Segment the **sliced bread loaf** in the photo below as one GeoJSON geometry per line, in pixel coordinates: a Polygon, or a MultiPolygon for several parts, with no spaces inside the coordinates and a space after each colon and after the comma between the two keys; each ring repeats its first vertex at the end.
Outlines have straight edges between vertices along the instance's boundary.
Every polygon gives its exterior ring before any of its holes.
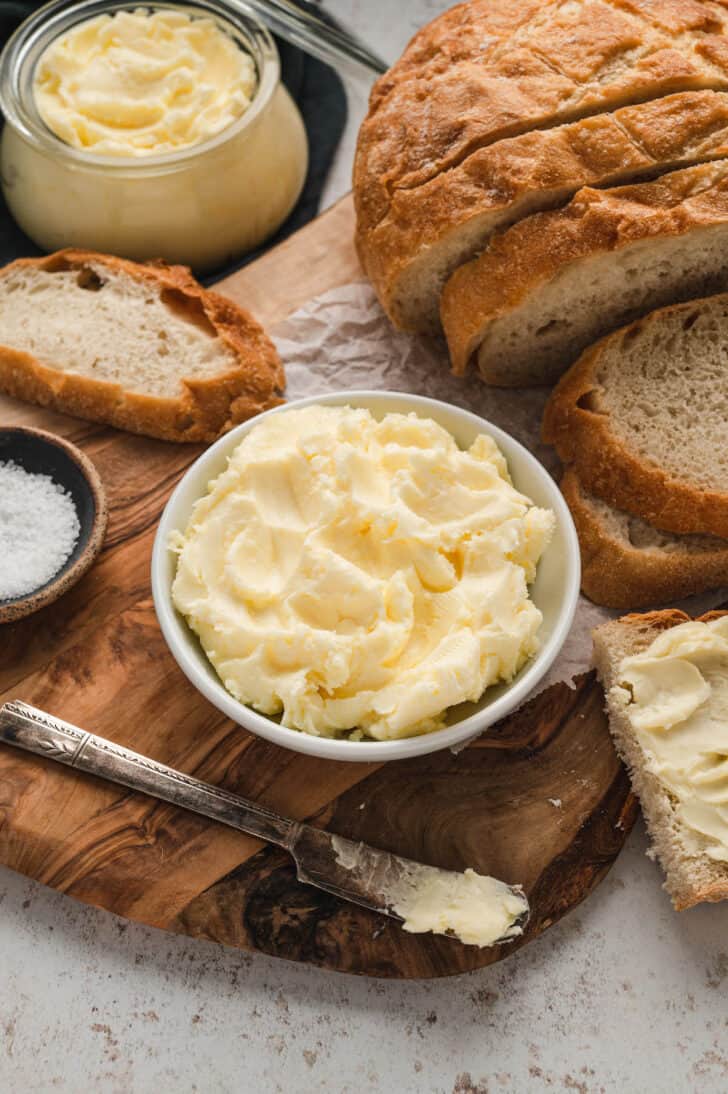
{"type": "Polygon", "coordinates": [[[547,1],[535,7],[530,0],[475,0],[439,17],[418,34],[404,56],[373,90],[369,114],[361,127],[354,170],[354,187],[360,231],[367,232],[386,215],[394,191],[418,187],[441,172],[452,170],[475,150],[516,134],[550,127],[681,91],[728,88],[728,61],[724,45],[728,16],[719,4],[652,0],[647,4],[591,0],[547,1]]]}
{"type": "Polygon", "coordinates": [[[285,377],[277,353],[261,327],[248,313],[223,296],[203,289],[183,266],[144,265],[90,252],[68,250],[40,259],[18,260],[0,270],[0,391],[74,415],[171,441],[210,442],[235,424],[279,403],[285,377]]]}
{"type": "Polygon", "coordinates": [[[567,468],[561,480],[561,488],[574,519],[580,546],[582,566],[582,592],[594,602],[612,608],[643,608],[662,604],[728,584],[728,540],[710,536],[675,535],[662,532],[638,518],[613,508],[583,489],[573,469],[567,468]]]}
{"type": "Polygon", "coordinates": [[[544,410],[543,439],[554,445],[564,464],[572,464],[583,486],[613,507],[633,513],[659,529],[680,533],[712,534],[728,539],[728,295],[724,294],[658,310],[607,337],[585,353],[556,386],[544,410]]]}
{"type": "Polygon", "coordinates": [[[724,160],[670,173],[654,181],[607,190],[582,189],[564,209],[536,214],[509,228],[477,259],[458,268],[446,284],[441,301],[441,314],[455,373],[462,373],[474,355],[485,381],[504,386],[524,386],[553,383],[587,346],[603,335],[651,309],[728,288],[728,161],[724,160]]]}
{"type": "MultiPolygon", "coordinates": [[[[622,667],[625,659],[644,653],[663,632],[691,621],[681,611],[668,610],[640,615],[632,614],[598,627],[593,633],[595,666],[606,694],[610,729],[618,751],[628,768],[633,787],[639,797],[655,853],[666,875],[665,887],[678,911],[702,902],[728,899],[728,862],[717,860],[706,850],[697,846],[693,831],[687,825],[679,802],[660,777],[659,767],[642,742],[633,719],[631,685],[623,680],[622,667]]],[[[720,709],[726,698],[725,689],[722,694],[713,694],[706,702],[713,704],[717,733],[715,762],[720,765],[721,736],[725,742],[725,712],[720,709]]],[[[714,666],[714,671],[728,681],[728,655],[725,662],[714,666]]],[[[701,617],[701,623],[725,617],[726,612],[713,612],[701,617]]],[[[715,802],[720,806],[721,782],[715,781],[715,802]]],[[[702,742],[696,745],[695,762],[706,745],[702,742]]]]}
{"type": "Polygon", "coordinates": [[[371,231],[358,231],[357,242],[362,264],[391,320],[400,329],[430,333],[440,330],[439,302],[443,286],[453,270],[483,251],[493,233],[532,213],[565,204],[580,187],[614,185],[728,155],[728,92],[701,91],[681,93],[547,130],[537,130],[499,141],[476,151],[451,170],[440,173],[422,186],[394,190],[387,215],[371,231]]]}

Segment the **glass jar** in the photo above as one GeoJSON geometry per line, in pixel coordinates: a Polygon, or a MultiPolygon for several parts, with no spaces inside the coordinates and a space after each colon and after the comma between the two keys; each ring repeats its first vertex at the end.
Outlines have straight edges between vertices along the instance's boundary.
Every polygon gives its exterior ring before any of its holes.
{"type": "Polygon", "coordinates": [[[71,245],[136,259],[161,258],[205,271],[255,247],[278,228],[294,206],[304,183],[308,160],[307,138],[299,111],[280,80],[279,54],[269,32],[248,10],[243,0],[200,0],[139,5],[118,0],[53,0],[24,22],[9,41],[0,59],[0,107],[6,120],[0,150],[3,195],[18,224],[41,248],[51,251],[71,245]],[[258,86],[250,106],[240,118],[206,141],[171,152],[134,157],[103,156],[69,146],[45,126],[36,107],[33,86],[36,65],[50,43],[82,21],[121,10],[140,10],[170,10],[210,18],[254,59],[258,86]]]}

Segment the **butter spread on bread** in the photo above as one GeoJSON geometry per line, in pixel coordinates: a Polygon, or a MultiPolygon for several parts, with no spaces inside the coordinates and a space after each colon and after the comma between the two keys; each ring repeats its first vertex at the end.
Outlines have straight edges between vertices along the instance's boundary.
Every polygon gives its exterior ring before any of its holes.
{"type": "Polygon", "coordinates": [[[714,860],[728,863],[728,615],[705,622],[687,622],[658,635],[644,652],[628,656],[620,664],[614,689],[646,756],[646,762],[677,802],[677,811],[685,831],[684,842],[694,853],[703,853],[714,860]]]}
{"type": "Polygon", "coordinates": [[[629,767],[660,862],[666,872],[666,885],[678,909],[703,901],[728,899],[728,613],[712,613],[694,622],[682,613],[668,611],[629,616],[597,628],[594,634],[596,665],[606,690],[610,726],[617,745],[629,767]]]}

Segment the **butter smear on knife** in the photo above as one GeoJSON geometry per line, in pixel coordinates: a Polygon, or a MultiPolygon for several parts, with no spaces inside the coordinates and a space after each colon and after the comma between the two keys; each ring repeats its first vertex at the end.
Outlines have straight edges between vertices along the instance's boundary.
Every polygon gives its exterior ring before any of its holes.
{"type": "Polygon", "coordinates": [[[512,887],[493,877],[480,875],[471,868],[461,872],[440,869],[405,859],[394,858],[360,843],[356,843],[333,836],[332,844],[338,864],[364,878],[366,887],[378,890],[380,898],[394,913],[402,918],[404,930],[413,933],[435,933],[454,937],[466,944],[486,947],[511,940],[521,935],[529,912],[529,904],[520,887],[512,887]]]}

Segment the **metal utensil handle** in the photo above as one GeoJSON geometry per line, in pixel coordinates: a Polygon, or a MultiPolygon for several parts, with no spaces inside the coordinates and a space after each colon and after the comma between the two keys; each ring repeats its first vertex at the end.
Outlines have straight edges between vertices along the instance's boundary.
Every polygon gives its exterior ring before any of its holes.
{"type": "Polygon", "coordinates": [[[386,71],[389,65],[352,32],[342,24],[340,19],[321,9],[309,0],[247,0],[247,4],[271,30],[285,40],[340,70],[350,71],[352,75],[364,74],[370,79],[386,71]]]}
{"type": "Polygon", "coordinates": [[[295,834],[298,824],[231,793],[175,770],[105,739],[91,734],[20,701],[13,701],[0,706],[0,741],[187,809],[286,848],[295,834]]]}

